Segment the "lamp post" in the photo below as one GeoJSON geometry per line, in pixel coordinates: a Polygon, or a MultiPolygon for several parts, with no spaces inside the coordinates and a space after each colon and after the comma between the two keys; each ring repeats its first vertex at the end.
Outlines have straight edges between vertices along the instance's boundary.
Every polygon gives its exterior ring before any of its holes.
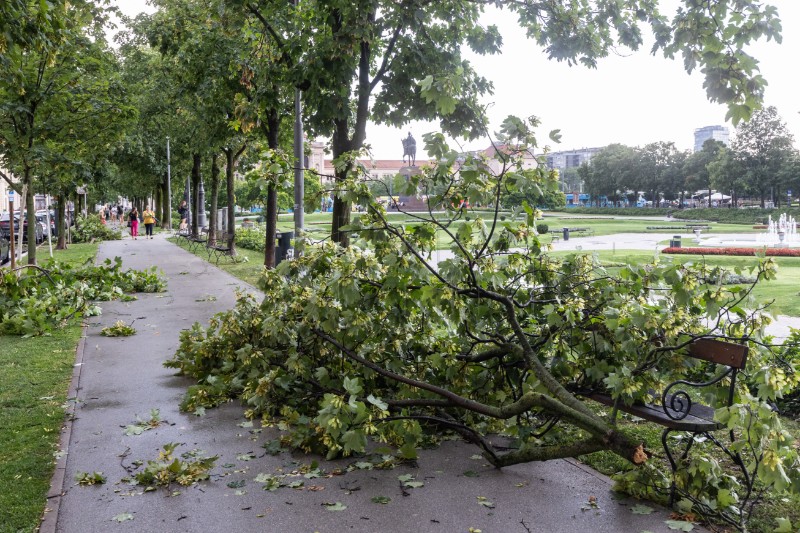
{"type": "Polygon", "coordinates": [[[192,220],[191,195],[191,175],[187,175],[184,194],[184,199],[187,205],[187,212],[186,217],[187,223],[187,227],[191,229],[192,220]]]}
{"type": "Polygon", "coordinates": [[[294,217],[295,251],[296,257],[302,253],[301,236],[304,225],[304,169],[302,107],[301,100],[302,93],[299,89],[295,89],[295,112],[294,135],[294,155],[295,161],[294,184],[294,217]]]}
{"type": "Polygon", "coordinates": [[[172,229],[171,222],[171,178],[170,155],[170,139],[167,135],[166,140],[167,171],[167,196],[166,200],[167,210],[166,225],[166,229],[172,229]]]}

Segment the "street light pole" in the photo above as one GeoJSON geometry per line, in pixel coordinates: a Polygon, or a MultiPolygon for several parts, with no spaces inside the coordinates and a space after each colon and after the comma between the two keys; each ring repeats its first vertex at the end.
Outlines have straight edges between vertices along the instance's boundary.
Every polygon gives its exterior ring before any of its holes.
{"type": "Polygon", "coordinates": [[[295,112],[294,135],[294,155],[295,161],[294,184],[294,219],[295,247],[295,254],[299,256],[302,252],[301,237],[304,226],[304,184],[303,131],[301,98],[302,94],[299,89],[295,89],[295,112]]]}
{"type": "Polygon", "coordinates": [[[166,229],[172,229],[171,222],[171,178],[170,155],[170,139],[167,135],[166,140],[167,171],[167,196],[166,200],[167,206],[166,229]]]}

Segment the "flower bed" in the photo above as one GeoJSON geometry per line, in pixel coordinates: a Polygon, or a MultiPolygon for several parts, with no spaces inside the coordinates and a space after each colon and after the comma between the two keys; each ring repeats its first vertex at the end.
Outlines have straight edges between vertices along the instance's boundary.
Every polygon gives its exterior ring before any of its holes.
{"type": "Polygon", "coordinates": [[[768,248],[764,247],[760,248],[744,247],[668,247],[662,250],[662,253],[671,254],[706,255],[752,256],[760,253],[764,253],[768,256],[800,257],[800,248],[768,248]]]}

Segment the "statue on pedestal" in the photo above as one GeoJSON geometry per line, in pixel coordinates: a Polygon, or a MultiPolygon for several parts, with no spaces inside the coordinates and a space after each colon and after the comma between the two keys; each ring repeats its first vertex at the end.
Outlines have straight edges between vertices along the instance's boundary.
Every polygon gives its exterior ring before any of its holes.
{"type": "Polygon", "coordinates": [[[404,150],[403,157],[403,162],[406,163],[406,156],[408,159],[408,166],[415,166],[416,143],[415,139],[409,131],[408,138],[402,139],[403,149],[404,150]]]}

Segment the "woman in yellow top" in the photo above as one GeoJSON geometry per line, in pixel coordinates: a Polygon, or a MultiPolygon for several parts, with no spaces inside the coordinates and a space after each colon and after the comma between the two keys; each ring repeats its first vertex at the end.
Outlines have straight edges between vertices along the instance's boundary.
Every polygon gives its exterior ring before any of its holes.
{"type": "Polygon", "coordinates": [[[153,239],[153,228],[156,222],[155,213],[151,210],[149,204],[142,213],[143,221],[145,225],[146,233],[146,238],[153,239]]]}

